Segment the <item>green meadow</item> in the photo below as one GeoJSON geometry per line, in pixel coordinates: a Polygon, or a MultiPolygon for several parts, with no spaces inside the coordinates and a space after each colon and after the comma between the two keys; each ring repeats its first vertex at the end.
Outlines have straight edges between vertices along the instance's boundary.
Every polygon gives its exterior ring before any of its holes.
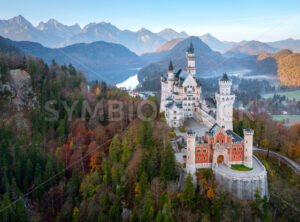
{"type": "Polygon", "coordinates": [[[289,99],[291,100],[295,98],[296,101],[300,101],[300,90],[296,90],[294,91],[284,92],[274,93],[262,94],[262,96],[264,99],[273,98],[274,94],[278,94],[282,96],[284,95],[285,96],[289,99]]]}

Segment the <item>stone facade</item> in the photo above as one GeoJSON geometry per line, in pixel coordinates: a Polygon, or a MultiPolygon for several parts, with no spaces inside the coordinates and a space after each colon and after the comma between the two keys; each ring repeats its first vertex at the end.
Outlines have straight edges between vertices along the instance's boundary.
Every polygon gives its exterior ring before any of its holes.
{"type": "Polygon", "coordinates": [[[222,163],[229,167],[233,164],[242,164],[252,169],[252,144],[253,130],[249,129],[244,129],[245,139],[242,138],[231,130],[226,130],[222,127],[216,124],[203,136],[197,135],[192,131],[190,129],[187,133],[187,145],[186,158],[187,156],[186,167],[187,171],[194,175],[196,169],[201,168],[211,168],[218,167],[218,164],[222,163]]]}

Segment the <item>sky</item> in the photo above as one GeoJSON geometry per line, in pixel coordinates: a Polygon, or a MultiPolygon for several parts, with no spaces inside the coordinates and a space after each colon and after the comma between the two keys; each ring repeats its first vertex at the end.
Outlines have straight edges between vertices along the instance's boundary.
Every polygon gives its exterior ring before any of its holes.
{"type": "Polygon", "coordinates": [[[180,0],[104,0],[6,0],[0,0],[0,19],[8,19],[20,14],[36,26],[41,21],[47,22],[51,17],[62,23],[70,25],[77,23],[82,27],[92,22],[109,22],[121,29],[127,29],[136,31],[144,27],[154,32],[158,32],[165,28],[171,28],[177,31],[185,31],[190,35],[201,35],[209,33],[224,41],[258,40],[267,42],[289,38],[300,39],[300,0],[238,0],[218,0],[180,0]]]}

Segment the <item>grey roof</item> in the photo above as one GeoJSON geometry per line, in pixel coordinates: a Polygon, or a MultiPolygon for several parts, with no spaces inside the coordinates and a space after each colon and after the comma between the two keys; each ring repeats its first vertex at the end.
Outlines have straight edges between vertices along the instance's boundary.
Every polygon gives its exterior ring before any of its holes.
{"type": "Polygon", "coordinates": [[[194,134],[193,130],[191,129],[190,128],[187,132],[187,134],[194,134]]]}
{"type": "Polygon", "coordinates": [[[208,111],[210,112],[208,114],[214,118],[215,120],[216,118],[216,113],[212,111],[208,111]]]}
{"type": "Polygon", "coordinates": [[[194,48],[192,42],[192,40],[190,44],[190,45],[187,51],[189,53],[193,54],[194,52],[194,48]]]}
{"type": "Polygon", "coordinates": [[[243,138],[242,138],[237,134],[231,130],[227,130],[226,132],[227,134],[232,136],[232,142],[234,143],[238,142],[242,142],[243,140],[243,138]]]}
{"type": "Polygon", "coordinates": [[[168,70],[170,71],[174,70],[174,67],[171,59],[170,61],[168,70]]]}
{"type": "Polygon", "coordinates": [[[209,129],[209,134],[210,132],[213,136],[216,132],[220,127],[218,124],[214,124],[210,130],[209,129]]]}
{"type": "Polygon", "coordinates": [[[222,77],[221,81],[230,81],[230,79],[228,77],[226,73],[224,73],[222,77]]]}
{"type": "Polygon", "coordinates": [[[244,131],[252,133],[254,131],[250,128],[248,126],[245,130],[244,128],[244,131]]]}
{"type": "Polygon", "coordinates": [[[189,72],[185,71],[186,70],[181,70],[180,74],[179,72],[179,77],[185,79],[186,79],[187,75],[188,77],[189,72]]]}
{"type": "Polygon", "coordinates": [[[216,101],[214,97],[209,97],[205,98],[205,100],[207,107],[212,108],[216,108],[216,101]]]}
{"type": "Polygon", "coordinates": [[[179,107],[177,108],[182,108],[182,103],[180,102],[172,101],[166,104],[167,109],[168,108],[172,108],[174,106],[179,107]]]}
{"type": "Polygon", "coordinates": [[[197,83],[197,86],[201,86],[202,85],[199,79],[197,78],[195,78],[197,83]]]}

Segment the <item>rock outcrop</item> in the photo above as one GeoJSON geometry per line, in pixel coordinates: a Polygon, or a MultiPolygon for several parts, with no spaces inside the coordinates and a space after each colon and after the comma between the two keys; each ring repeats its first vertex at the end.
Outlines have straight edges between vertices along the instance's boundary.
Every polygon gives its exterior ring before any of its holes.
{"type": "Polygon", "coordinates": [[[13,124],[17,128],[27,128],[32,126],[28,117],[29,111],[36,107],[38,103],[37,98],[32,88],[30,75],[26,71],[18,69],[10,70],[7,75],[5,83],[0,81],[0,85],[1,101],[0,100],[1,106],[1,113],[0,115],[6,123],[13,124]]]}

